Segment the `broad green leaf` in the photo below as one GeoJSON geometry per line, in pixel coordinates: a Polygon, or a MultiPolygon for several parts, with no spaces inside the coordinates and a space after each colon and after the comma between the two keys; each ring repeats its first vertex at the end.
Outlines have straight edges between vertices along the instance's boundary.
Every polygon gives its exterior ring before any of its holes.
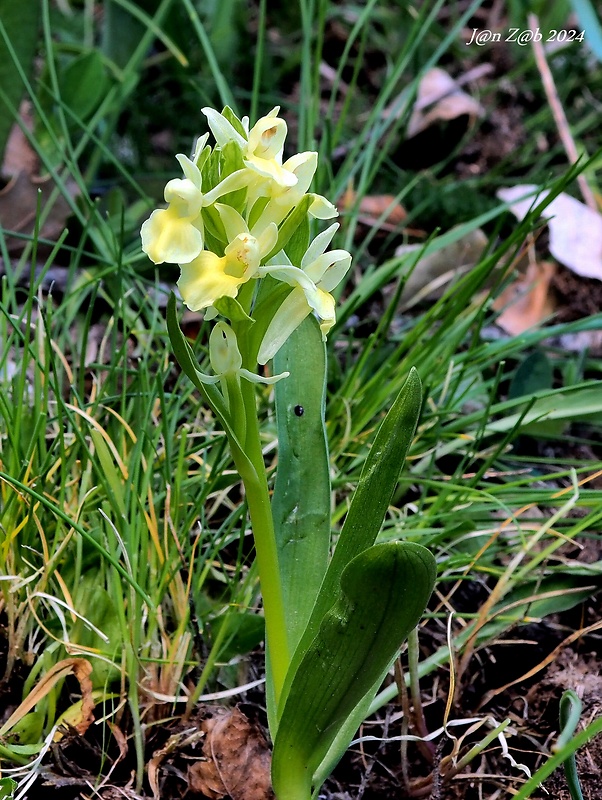
{"type": "Polygon", "coordinates": [[[276,410],[278,430],[278,466],[272,505],[289,638],[290,652],[294,651],[306,626],[327,568],[330,544],[330,483],[328,453],[324,422],[326,379],[326,352],[317,321],[310,315],[293,333],[274,358],[274,373],[290,371],[289,377],[275,385],[276,410]]]}
{"type": "Polygon", "coordinates": [[[97,107],[107,91],[109,82],[100,53],[95,49],[90,51],[72,60],[59,77],[59,84],[61,100],[74,114],[82,120],[87,119],[97,107]]]}
{"type": "Polygon", "coordinates": [[[416,370],[412,369],[393,405],[380,426],[364,466],[331,561],[305,633],[294,656],[290,670],[291,679],[305,648],[314,637],[321,620],[338,597],[341,574],[349,562],[360,553],[373,545],[377,538],[397,484],[408,450],[413,438],[421,407],[422,392],[420,379],[416,370]]]}
{"type": "Polygon", "coordinates": [[[31,711],[16,722],[7,734],[5,739],[12,745],[18,744],[23,745],[33,745],[38,743],[42,737],[45,719],[45,714],[38,711],[31,711]]]}
{"type": "Polygon", "coordinates": [[[341,575],[340,594],[335,605],[323,619],[316,637],[304,654],[290,687],[275,739],[272,766],[272,780],[278,800],[309,800],[314,774],[348,718],[368,693],[372,694],[377,680],[391,663],[406,636],[416,626],[430,596],[436,576],[435,560],[428,550],[417,544],[396,542],[376,545],[364,551],[349,563],[341,575]]]}
{"type": "Polygon", "coordinates": [[[224,636],[217,655],[219,661],[227,663],[236,656],[248,654],[265,639],[265,622],[263,617],[254,612],[246,611],[242,612],[231,612],[224,616],[217,617],[211,620],[211,633],[213,642],[217,641],[219,636],[224,636]]]}
{"type": "Polygon", "coordinates": [[[30,73],[35,56],[40,12],[40,0],[22,0],[18,3],[13,0],[0,0],[0,87],[2,91],[0,95],[0,165],[3,160],[4,151],[14,119],[13,109],[18,109],[24,88],[18,69],[11,54],[11,50],[26,75],[30,73]],[[6,41],[5,36],[10,41],[10,48],[6,41]]]}
{"type": "Polygon", "coordinates": [[[507,398],[512,399],[529,396],[539,391],[552,389],[553,373],[552,364],[543,351],[537,350],[527,356],[517,369],[511,381],[507,398]]]}

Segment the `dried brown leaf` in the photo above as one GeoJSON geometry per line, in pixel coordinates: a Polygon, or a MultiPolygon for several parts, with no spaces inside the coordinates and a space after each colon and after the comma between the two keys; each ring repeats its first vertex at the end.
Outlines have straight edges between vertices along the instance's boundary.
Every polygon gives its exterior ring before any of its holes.
{"type": "Polygon", "coordinates": [[[434,68],[426,72],[419,84],[416,103],[408,124],[407,137],[411,138],[431,126],[441,122],[445,122],[466,115],[473,119],[483,116],[484,110],[480,103],[461,89],[453,78],[446,72],[439,68],[434,68]]]}
{"type": "Polygon", "coordinates": [[[521,276],[509,286],[503,292],[495,301],[493,307],[497,310],[504,309],[497,319],[497,324],[510,335],[518,335],[538,325],[548,318],[553,313],[555,306],[550,290],[551,283],[556,269],[555,264],[551,262],[532,262],[528,266],[525,274],[521,276]]]}
{"type": "MultiPolygon", "coordinates": [[[[5,231],[12,231],[29,236],[33,235],[38,205],[38,192],[40,196],[40,208],[45,208],[56,186],[50,177],[42,178],[29,175],[23,170],[14,176],[0,192],[0,224],[5,231]]],[[[60,196],[53,201],[52,207],[46,215],[40,231],[40,237],[55,240],[62,232],[72,211],[64,197],[60,196]]],[[[7,235],[6,240],[9,251],[17,252],[23,248],[22,239],[7,235]]],[[[78,192],[73,183],[68,186],[75,197],[78,192]]]]}
{"type": "Polygon", "coordinates": [[[271,786],[270,772],[271,756],[266,740],[257,726],[253,725],[238,708],[228,712],[224,709],[211,719],[204,721],[203,726],[206,732],[206,739],[202,750],[207,760],[197,762],[188,769],[188,778],[191,791],[203,793],[211,800],[220,800],[228,795],[234,800],[273,800],[274,796],[271,786]]]}
{"type": "MultiPolygon", "coordinates": [[[[14,176],[23,171],[30,175],[35,174],[39,166],[39,161],[37,155],[30,145],[28,140],[25,134],[19,125],[15,124],[12,128],[6,145],[2,167],[2,174],[7,177],[14,176]]],[[[23,118],[23,111],[21,115],[23,118]]]]}
{"type": "MultiPolygon", "coordinates": [[[[401,297],[402,308],[407,309],[424,300],[442,296],[451,281],[470,270],[479,260],[488,242],[487,235],[478,228],[469,232],[448,246],[434,252],[423,255],[416,265],[405,283],[401,297]]],[[[397,257],[419,252],[424,246],[420,244],[400,245],[395,252],[397,257]]]]}
{"type": "Polygon", "coordinates": [[[87,659],[79,658],[68,658],[57,663],[50,669],[0,728],[0,736],[4,736],[12,727],[30,711],[49,693],[56,683],[70,674],[74,675],[79,682],[82,694],[81,709],[77,723],[73,726],[82,735],[94,720],[93,711],[95,705],[92,692],[92,684],[89,677],[92,671],[92,665],[87,659]]]}

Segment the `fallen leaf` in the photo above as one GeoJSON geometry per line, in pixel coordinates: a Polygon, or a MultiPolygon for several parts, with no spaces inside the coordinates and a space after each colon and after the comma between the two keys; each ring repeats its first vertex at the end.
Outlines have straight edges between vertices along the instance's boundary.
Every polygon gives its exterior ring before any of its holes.
{"type": "MultiPolygon", "coordinates": [[[[566,193],[560,193],[546,208],[543,213],[550,218],[547,222],[550,236],[549,249],[554,258],[580,276],[602,280],[602,215],[598,213],[566,193]]],[[[528,211],[548,196],[549,190],[538,192],[537,185],[518,185],[499,190],[497,196],[505,202],[509,203],[511,210],[520,221],[527,215],[528,211]],[[526,193],[531,196],[525,198],[526,193]]]]}
{"type": "MultiPolygon", "coordinates": [[[[395,231],[407,217],[407,212],[394,196],[389,194],[382,195],[365,195],[359,202],[357,209],[359,213],[358,219],[363,223],[372,227],[376,225],[382,230],[395,231]]],[[[341,204],[343,210],[350,210],[355,207],[357,200],[357,195],[350,184],[342,197],[341,204]]]]}
{"type": "Polygon", "coordinates": [[[484,115],[484,110],[480,103],[461,89],[453,78],[446,72],[439,68],[434,68],[426,72],[419,85],[417,95],[417,99],[408,124],[407,134],[408,138],[415,136],[430,126],[466,115],[473,120],[484,115]]]}
{"type": "MultiPolygon", "coordinates": [[[[407,309],[424,300],[442,296],[448,284],[455,278],[469,271],[479,260],[488,242],[487,235],[478,228],[469,232],[451,244],[431,253],[427,252],[417,263],[405,284],[401,297],[402,309],[407,309]]],[[[394,253],[397,257],[419,252],[424,246],[419,244],[399,246],[394,253]]]]}
{"type": "Polygon", "coordinates": [[[257,726],[253,725],[238,708],[233,710],[219,709],[213,717],[204,721],[202,726],[207,735],[202,749],[206,760],[196,762],[187,769],[190,791],[201,793],[211,800],[220,800],[228,795],[234,800],[274,800],[270,775],[271,755],[266,740],[257,726]]]}
{"type": "MultiPolygon", "coordinates": [[[[5,149],[1,172],[4,177],[12,177],[23,171],[31,175],[35,174],[39,167],[39,158],[31,146],[21,126],[16,123],[12,125],[5,149]]],[[[26,100],[21,103],[19,110],[19,116],[22,126],[32,133],[34,126],[31,103],[26,100]]]]}
{"type": "MultiPolygon", "coordinates": [[[[403,222],[407,216],[407,212],[396,199],[395,196],[388,194],[382,195],[367,195],[362,198],[359,204],[359,213],[364,216],[369,217],[375,222],[379,220],[390,225],[396,226],[403,222]]],[[[350,203],[346,195],[345,202],[347,208],[353,205],[355,201],[355,197],[352,192],[350,203]]]]}
{"type": "Polygon", "coordinates": [[[502,310],[496,321],[503,330],[510,335],[518,335],[538,325],[550,317],[554,310],[554,304],[551,296],[550,287],[556,268],[555,264],[551,262],[538,262],[532,261],[528,266],[526,272],[503,291],[493,304],[495,310],[502,310]]]}
{"type": "MultiPolygon", "coordinates": [[[[48,177],[44,178],[34,177],[23,171],[14,176],[0,192],[0,224],[5,231],[11,231],[29,236],[33,236],[38,204],[38,193],[40,197],[40,206],[43,210],[55,188],[54,181],[48,177]]],[[[54,200],[51,210],[46,215],[39,234],[41,238],[55,240],[62,233],[67,219],[71,213],[71,208],[62,195],[54,200]]],[[[15,252],[23,249],[24,243],[23,239],[6,235],[6,241],[9,251],[15,252]]],[[[69,182],[69,189],[75,197],[78,193],[77,188],[69,182]]]]}

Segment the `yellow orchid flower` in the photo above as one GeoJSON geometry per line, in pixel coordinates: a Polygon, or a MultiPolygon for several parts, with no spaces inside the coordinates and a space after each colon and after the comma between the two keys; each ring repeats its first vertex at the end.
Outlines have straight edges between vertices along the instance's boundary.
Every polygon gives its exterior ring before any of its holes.
{"type": "Polygon", "coordinates": [[[301,262],[301,268],[294,267],[283,252],[273,259],[289,263],[260,267],[258,271],[259,275],[269,275],[292,286],[293,290],[285,299],[278,309],[267,329],[259,349],[258,363],[264,364],[274,356],[290,335],[313,310],[320,321],[323,340],[336,321],[335,302],[330,292],[338,285],[350,268],[352,256],[344,249],[325,252],[339,226],[336,222],[312,241],[301,262]]]}
{"type": "Polygon", "coordinates": [[[228,241],[222,258],[211,251],[202,251],[189,263],[181,264],[181,274],[178,285],[183,300],[191,310],[196,311],[212,307],[221,297],[236,297],[241,285],[257,275],[261,261],[275,246],[278,234],[277,226],[271,222],[257,237],[253,234],[240,214],[229,206],[217,203],[215,207],[219,214],[224,225],[228,241]]]}
{"type": "MultiPolygon", "coordinates": [[[[259,218],[255,226],[259,231],[271,222],[279,225],[288,214],[302,199],[308,190],[317,168],[318,153],[311,151],[294,155],[282,165],[283,169],[294,174],[298,181],[293,186],[283,186],[274,181],[262,181],[249,185],[248,208],[252,207],[256,199],[267,196],[269,201],[259,218]]],[[[334,205],[320,195],[312,194],[313,199],[309,209],[310,216],[321,219],[328,219],[338,216],[338,212],[334,205]]]]}
{"type": "Polygon", "coordinates": [[[243,137],[224,116],[215,110],[207,107],[201,109],[207,118],[209,126],[219,146],[223,147],[229,142],[235,141],[240,147],[246,167],[262,178],[271,180],[281,187],[292,187],[297,183],[297,176],[289,169],[282,165],[284,142],[287,132],[286,121],[277,117],[279,110],[278,105],[258,121],[248,133],[248,120],[244,120],[247,138],[243,137]]]}
{"type": "Polygon", "coordinates": [[[252,178],[247,169],[241,169],[228,176],[210,191],[204,194],[202,190],[202,178],[198,162],[208,138],[207,134],[198,140],[192,160],[180,153],[176,156],[185,177],[169,180],[164,191],[164,197],[169,207],[153,211],[149,219],[144,222],[141,228],[142,249],[154,264],[160,264],[165,262],[183,264],[191,262],[202,252],[204,241],[204,228],[201,212],[202,208],[212,205],[222,195],[248,185],[252,178]]]}

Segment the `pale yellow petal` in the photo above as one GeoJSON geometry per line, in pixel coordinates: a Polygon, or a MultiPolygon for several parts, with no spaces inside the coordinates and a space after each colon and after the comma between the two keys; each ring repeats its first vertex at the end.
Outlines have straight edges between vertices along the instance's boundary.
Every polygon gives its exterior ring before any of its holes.
{"type": "Polygon", "coordinates": [[[309,208],[310,215],[317,219],[330,219],[338,216],[338,210],[334,205],[323,196],[316,194],[312,194],[313,200],[309,208]]]}
{"type": "Polygon", "coordinates": [[[183,300],[191,310],[196,311],[212,306],[222,297],[236,297],[239,287],[243,281],[239,278],[225,274],[226,259],[219,257],[208,251],[203,251],[198,257],[189,263],[181,265],[181,274],[178,285],[183,300]]]}
{"type": "Polygon", "coordinates": [[[305,291],[305,297],[307,302],[319,318],[323,339],[325,339],[328,332],[332,327],[336,321],[335,304],[334,298],[327,292],[318,287],[313,291],[305,291]]]}
{"type": "Polygon", "coordinates": [[[257,239],[249,233],[242,233],[235,238],[225,249],[224,266],[225,273],[238,279],[241,283],[246,281],[255,275],[260,265],[261,255],[257,239]]]}
{"type": "Polygon", "coordinates": [[[249,157],[258,157],[262,159],[271,159],[280,157],[282,153],[287,132],[287,126],[285,121],[274,116],[268,116],[262,118],[254,125],[249,134],[247,152],[249,157]]]}
{"type": "Polygon", "coordinates": [[[246,158],[245,163],[247,166],[261,175],[271,179],[281,186],[288,187],[295,186],[298,179],[293,173],[285,169],[274,159],[253,157],[246,158]]]}
{"type": "Polygon", "coordinates": [[[211,365],[214,371],[218,375],[223,375],[229,373],[235,373],[239,371],[242,365],[242,358],[238,347],[236,335],[231,327],[226,322],[218,322],[214,327],[211,333],[209,341],[210,359],[211,365]]]}
{"type": "Polygon", "coordinates": [[[142,249],[155,264],[160,264],[165,262],[183,264],[190,262],[199,255],[203,247],[203,237],[201,232],[188,218],[179,216],[176,208],[170,207],[166,209],[159,209],[154,211],[148,220],[144,222],[141,229],[142,249]]]}
{"type": "Polygon", "coordinates": [[[305,297],[303,290],[296,287],[285,299],[276,312],[267,329],[259,349],[258,358],[258,363],[263,365],[272,359],[291,334],[312,311],[305,297]]]}

